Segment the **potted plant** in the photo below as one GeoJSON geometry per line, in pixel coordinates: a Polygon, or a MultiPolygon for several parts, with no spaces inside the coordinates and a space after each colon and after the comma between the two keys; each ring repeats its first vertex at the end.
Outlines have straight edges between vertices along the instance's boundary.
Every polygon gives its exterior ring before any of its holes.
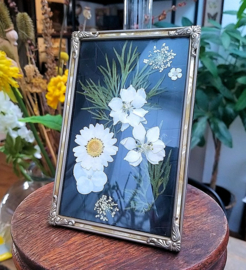
{"type": "MultiPolygon", "coordinates": [[[[245,129],[246,129],[246,67],[245,63],[246,55],[246,38],[241,31],[241,27],[246,25],[246,14],[243,13],[245,1],[244,1],[238,11],[229,11],[224,13],[238,16],[238,22],[235,24],[231,23],[223,27],[215,21],[211,21],[214,27],[202,27],[200,54],[199,58],[202,65],[198,69],[196,97],[194,111],[194,120],[192,132],[191,148],[205,145],[205,132],[208,124],[211,131],[215,150],[211,179],[209,186],[218,193],[225,192],[222,188],[216,186],[221,149],[222,144],[231,148],[233,145],[232,137],[229,129],[234,120],[238,117],[240,118],[245,129]],[[214,44],[218,45],[218,52],[212,51],[210,46],[214,44]]],[[[230,198],[227,198],[227,195],[219,194],[225,204],[230,203],[230,198]]],[[[225,207],[230,209],[230,206],[225,207]]]]}

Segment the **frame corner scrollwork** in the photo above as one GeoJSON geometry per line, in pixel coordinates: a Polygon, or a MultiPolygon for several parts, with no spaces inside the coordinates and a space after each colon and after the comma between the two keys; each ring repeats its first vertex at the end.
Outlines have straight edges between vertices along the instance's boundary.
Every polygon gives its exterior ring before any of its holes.
{"type": "Polygon", "coordinates": [[[76,59],[78,57],[79,51],[79,44],[81,39],[87,38],[96,37],[98,36],[98,32],[97,32],[94,34],[91,32],[80,31],[76,31],[72,33],[72,54],[74,59],[76,59]]]}
{"type": "Polygon", "coordinates": [[[174,31],[170,31],[168,32],[169,36],[181,36],[190,35],[192,41],[191,42],[192,51],[191,52],[193,56],[196,56],[197,54],[197,50],[200,42],[201,28],[200,26],[189,26],[191,27],[187,27],[180,29],[178,29],[174,31]]]}
{"type": "Polygon", "coordinates": [[[57,215],[57,196],[55,195],[54,194],[53,199],[52,206],[50,212],[48,222],[51,225],[55,225],[53,226],[60,225],[66,225],[73,226],[75,225],[75,221],[71,219],[71,220],[65,218],[61,218],[61,217],[57,215]]]}
{"type": "Polygon", "coordinates": [[[154,238],[148,238],[147,243],[149,244],[153,244],[158,247],[160,247],[173,251],[179,252],[181,248],[181,237],[180,233],[179,226],[176,222],[174,222],[172,231],[171,236],[171,240],[166,240],[154,238]]]}

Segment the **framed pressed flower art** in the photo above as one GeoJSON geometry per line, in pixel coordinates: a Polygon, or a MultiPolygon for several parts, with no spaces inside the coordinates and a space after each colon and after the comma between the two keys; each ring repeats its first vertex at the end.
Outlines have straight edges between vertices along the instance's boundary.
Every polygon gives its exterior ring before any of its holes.
{"type": "Polygon", "coordinates": [[[179,252],[181,244],[181,234],[187,171],[187,165],[193,104],[200,33],[200,27],[193,26],[184,28],[133,31],[101,32],[97,33],[77,32],[73,33],[71,59],[67,85],[64,117],[53,197],[53,202],[48,223],[107,235],[165,248],[179,252]]]}

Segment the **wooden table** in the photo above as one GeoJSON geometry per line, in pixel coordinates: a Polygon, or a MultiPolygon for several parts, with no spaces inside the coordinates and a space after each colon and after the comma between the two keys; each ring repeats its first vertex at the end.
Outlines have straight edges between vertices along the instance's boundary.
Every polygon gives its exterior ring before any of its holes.
{"type": "Polygon", "coordinates": [[[49,210],[51,205],[53,182],[39,189],[26,198],[17,209],[12,220],[13,252],[13,258],[17,269],[49,269],[56,270],[109,269],[129,269],[133,270],[152,269],[177,270],[188,269],[212,269],[217,270],[224,269],[226,261],[227,253],[226,249],[229,236],[227,222],[224,214],[218,205],[209,197],[204,193],[195,188],[188,185],[183,230],[181,251],[178,253],[172,253],[162,249],[117,239],[61,227],[53,227],[47,224],[49,210]]]}

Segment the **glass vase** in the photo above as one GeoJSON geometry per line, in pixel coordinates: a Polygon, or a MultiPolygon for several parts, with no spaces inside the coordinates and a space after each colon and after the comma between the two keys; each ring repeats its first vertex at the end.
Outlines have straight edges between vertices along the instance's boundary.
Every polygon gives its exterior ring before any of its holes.
{"type": "Polygon", "coordinates": [[[27,172],[31,177],[32,181],[28,181],[24,179],[19,180],[12,185],[4,196],[0,205],[0,234],[4,239],[5,245],[9,251],[11,250],[12,242],[10,231],[11,220],[15,210],[22,201],[30,194],[39,188],[53,181],[55,179],[43,175],[40,171],[35,165],[31,165],[27,172]]]}
{"type": "Polygon", "coordinates": [[[124,29],[146,29],[151,28],[152,24],[152,8],[153,0],[124,0],[124,29]]]}

